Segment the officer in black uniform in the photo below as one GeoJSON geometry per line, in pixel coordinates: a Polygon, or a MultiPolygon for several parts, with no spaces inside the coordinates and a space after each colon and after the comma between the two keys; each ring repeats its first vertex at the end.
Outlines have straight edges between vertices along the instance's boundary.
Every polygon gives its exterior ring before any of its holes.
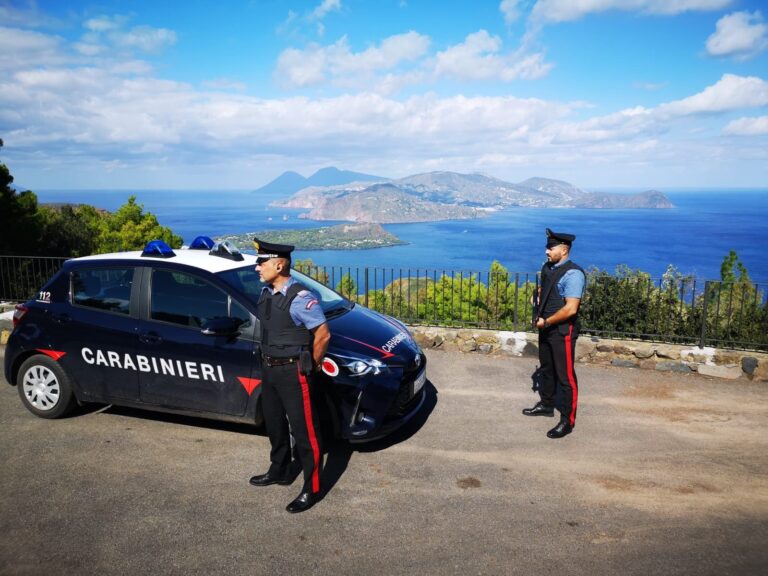
{"type": "Polygon", "coordinates": [[[304,485],[300,494],[285,509],[294,513],[306,511],[319,500],[321,492],[322,447],[319,420],[312,394],[313,375],[321,365],[330,339],[330,334],[323,311],[316,295],[290,275],[291,254],[293,246],[263,242],[254,238],[258,258],[256,268],[265,284],[257,305],[257,314],[261,325],[262,406],[267,432],[271,443],[270,468],[266,473],[252,477],[249,482],[257,487],[275,484],[290,485],[294,480],[301,465],[304,475],[304,485]],[[295,455],[291,448],[291,433],[295,441],[295,455]]]}
{"type": "Polygon", "coordinates": [[[539,329],[539,392],[541,400],[532,408],[523,409],[523,414],[530,416],[554,416],[556,387],[559,385],[563,393],[563,404],[560,421],[555,427],[546,433],[549,438],[561,438],[571,433],[575,425],[578,400],[578,387],[574,364],[576,343],[579,333],[578,309],[583,295],[586,279],[583,269],[569,259],[571,246],[576,237],[571,234],[554,232],[547,227],[546,261],[541,271],[541,285],[538,293],[539,311],[535,326],[539,329]]]}

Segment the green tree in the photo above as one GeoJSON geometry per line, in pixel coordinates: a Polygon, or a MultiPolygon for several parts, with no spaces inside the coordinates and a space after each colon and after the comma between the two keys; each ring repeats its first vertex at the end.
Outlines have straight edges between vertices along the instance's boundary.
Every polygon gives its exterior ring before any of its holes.
{"type": "Polygon", "coordinates": [[[343,276],[337,284],[335,288],[336,291],[352,301],[357,301],[358,291],[358,287],[355,281],[349,273],[343,276]]]}
{"type": "Polygon", "coordinates": [[[74,206],[70,205],[66,205],[59,207],[42,206],[39,210],[43,226],[39,247],[41,254],[53,256],[70,256],[75,257],[89,255],[97,252],[99,234],[102,220],[104,216],[94,207],[87,205],[74,206]]]}
{"type": "MultiPolygon", "coordinates": [[[[42,229],[41,217],[38,213],[37,197],[33,192],[29,191],[18,193],[11,186],[14,180],[6,164],[0,163],[0,232],[0,254],[7,255],[39,255],[38,244],[42,229]]],[[[4,144],[0,138],[0,149],[4,144]]]]}
{"type": "Polygon", "coordinates": [[[103,253],[142,249],[149,240],[162,240],[174,249],[182,246],[182,238],[174,234],[171,229],[160,225],[155,215],[149,212],[145,213],[142,205],[136,203],[136,197],[132,195],[117,211],[102,218],[99,224],[99,233],[96,244],[96,253],[103,253]]]}
{"type": "Polygon", "coordinates": [[[292,261],[292,267],[298,271],[311,277],[327,287],[329,283],[329,276],[325,270],[325,269],[317,265],[310,259],[299,260],[301,259],[292,261]]]}
{"type": "Polygon", "coordinates": [[[746,282],[750,282],[747,270],[735,251],[731,250],[727,256],[725,256],[721,265],[721,281],[725,283],[733,283],[739,281],[746,282]],[[737,278],[736,274],[737,270],[739,274],[737,278]]]}
{"type": "Polygon", "coordinates": [[[475,324],[483,321],[480,312],[484,305],[484,300],[487,296],[487,287],[479,281],[476,274],[465,275],[461,272],[458,277],[454,274],[448,275],[444,274],[435,282],[429,284],[426,293],[426,301],[419,305],[419,318],[433,319],[451,324],[465,323],[470,324],[475,324]]]}
{"type": "Polygon", "coordinates": [[[721,283],[710,287],[707,305],[707,336],[724,343],[757,342],[768,340],[765,333],[768,303],[763,303],[764,295],[751,280],[746,267],[741,261],[736,252],[731,250],[721,263],[721,283]]]}
{"type": "Polygon", "coordinates": [[[511,276],[507,269],[497,261],[493,261],[488,277],[487,298],[484,303],[485,313],[484,319],[486,324],[503,328],[530,328],[532,317],[532,309],[531,298],[536,287],[535,282],[526,281],[520,282],[518,277],[511,276]]]}

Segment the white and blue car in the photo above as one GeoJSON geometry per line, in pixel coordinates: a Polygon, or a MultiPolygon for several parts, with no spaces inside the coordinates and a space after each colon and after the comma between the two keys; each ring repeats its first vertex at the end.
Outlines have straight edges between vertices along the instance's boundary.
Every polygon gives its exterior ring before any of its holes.
{"type": "MultiPolygon", "coordinates": [[[[45,284],[35,298],[16,307],[13,330],[5,352],[5,380],[16,386],[24,406],[40,418],[64,417],[76,403],[101,403],[144,408],[256,424],[262,424],[260,393],[261,374],[260,329],[254,312],[263,285],[255,268],[256,256],[241,253],[226,243],[214,245],[207,237],[198,237],[189,248],[174,250],[155,240],[142,251],[99,255],[67,260],[60,271],[45,284]]],[[[292,275],[317,294],[333,335],[322,367],[321,388],[334,430],[341,438],[359,441],[382,437],[401,426],[418,412],[425,399],[426,359],[405,326],[396,320],[352,302],[304,274],[292,270],[292,275]]]]}

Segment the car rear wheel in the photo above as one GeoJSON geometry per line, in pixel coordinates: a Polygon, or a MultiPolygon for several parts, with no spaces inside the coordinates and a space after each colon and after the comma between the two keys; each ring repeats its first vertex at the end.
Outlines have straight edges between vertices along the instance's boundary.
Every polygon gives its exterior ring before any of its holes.
{"type": "Polygon", "coordinates": [[[45,355],[36,355],[27,359],[21,366],[17,380],[18,392],[25,407],[34,414],[40,417],[51,419],[58,418],[66,414],[72,407],[74,403],[74,397],[70,381],[66,374],[57,362],[45,355]]]}

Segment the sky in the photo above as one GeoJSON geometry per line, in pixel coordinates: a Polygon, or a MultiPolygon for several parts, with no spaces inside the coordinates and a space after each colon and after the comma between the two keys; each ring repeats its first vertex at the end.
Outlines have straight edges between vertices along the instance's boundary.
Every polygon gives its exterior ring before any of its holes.
{"type": "Polygon", "coordinates": [[[326,165],[393,178],[434,171],[480,173],[514,182],[537,176],[564,180],[585,189],[754,188],[768,189],[768,4],[763,0],[309,0],[235,0],[168,2],[153,0],[0,0],[0,156],[22,188],[40,189],[256,189],[289,169],[307,176],[326,165]]]}

